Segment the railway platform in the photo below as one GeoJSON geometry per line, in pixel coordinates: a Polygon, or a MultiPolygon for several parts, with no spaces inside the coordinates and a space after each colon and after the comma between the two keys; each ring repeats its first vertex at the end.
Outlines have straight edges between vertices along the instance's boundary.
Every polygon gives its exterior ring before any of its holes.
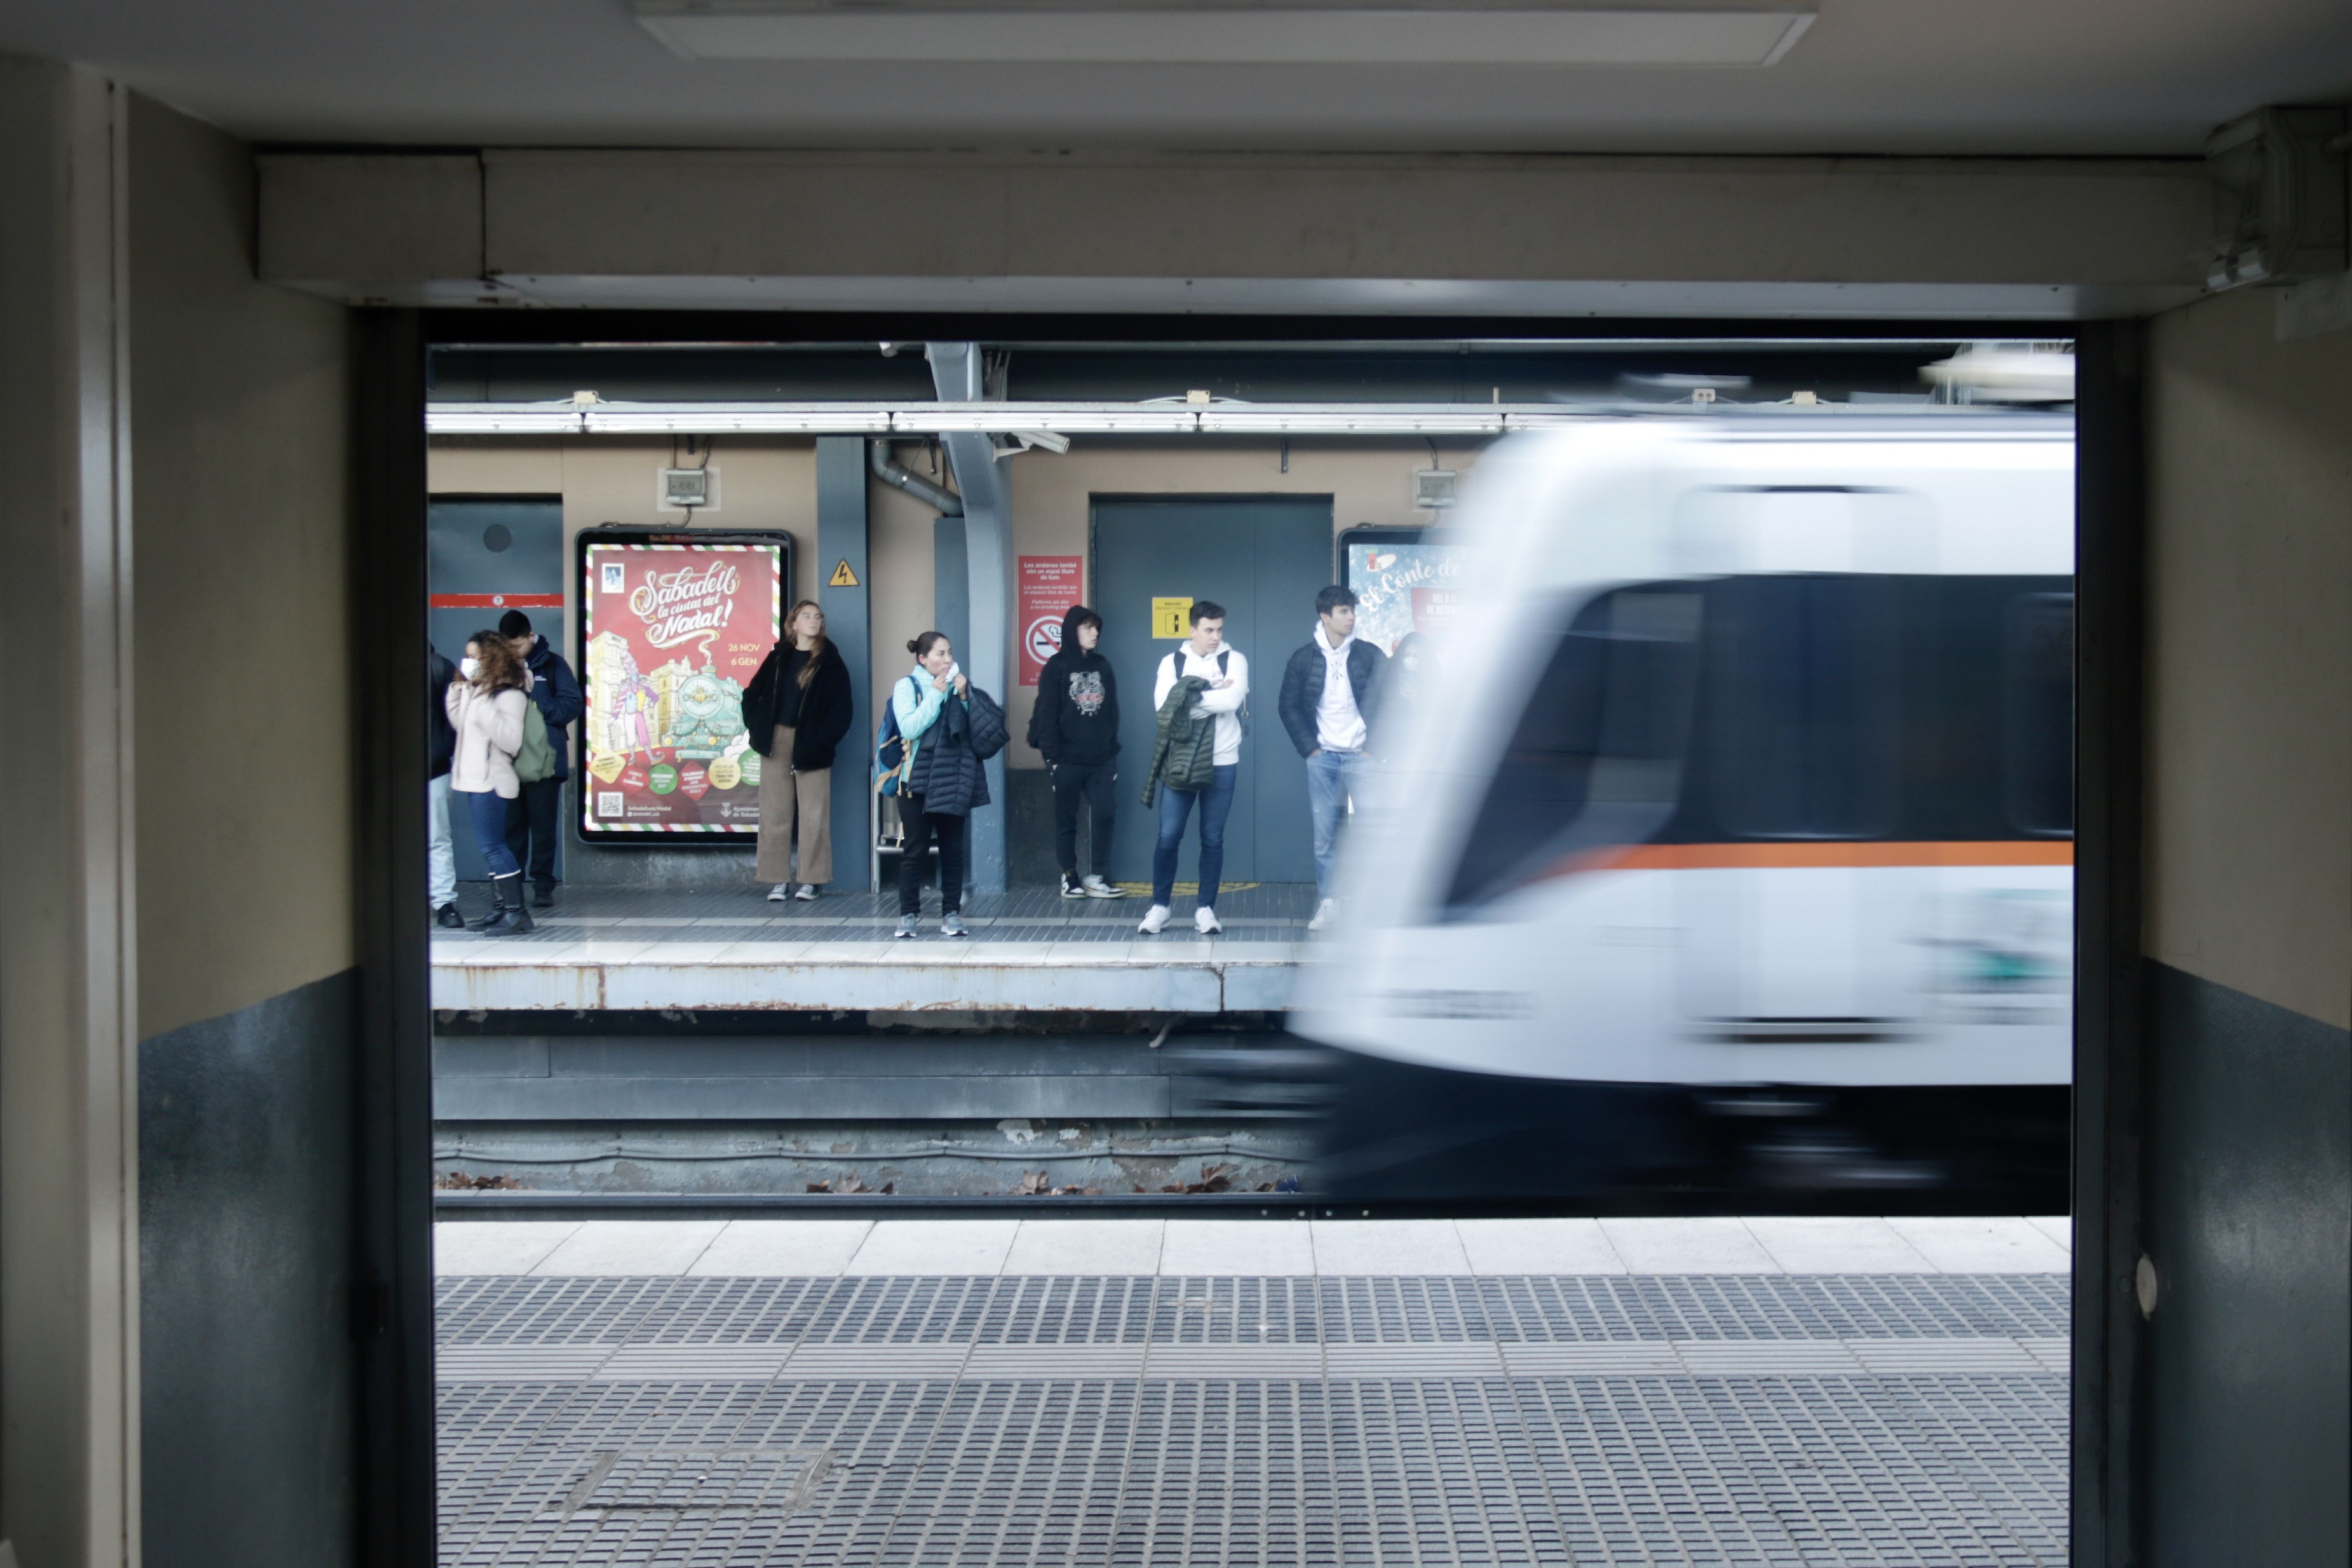
{"type": "MultiPolygon", "coordinates": [[[[934,897],[919,939],[895,941],[896,894],[834,894],[812,902],[771,903],[750,886],[710,890],[564,889],[555,909],[534,911],[538,930],[520,937],[437,931],[432,945],[433,1006],[439,1012],[772,1010],[809,1012],[1226,1014],[1279,1012],[1286,1006],[1314,903],[1311,887],[1265,885],[1228,889],[1218,904],[1224,934],[1206,939],[1192,933],[1190,894],[1179,892],[1176,921],[1157,938],[1138,933],[1148,899],[1065,900],[1050,888],[969,896],[963,913],[970,937],[940,937],[934,897]]],[[[459,901],[469,917],[481,910],[484,893],[469,886],[459,901]]]]}

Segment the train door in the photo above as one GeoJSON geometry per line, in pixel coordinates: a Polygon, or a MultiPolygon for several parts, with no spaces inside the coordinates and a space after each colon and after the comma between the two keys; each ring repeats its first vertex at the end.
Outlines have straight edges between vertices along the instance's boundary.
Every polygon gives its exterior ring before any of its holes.
{"type": "MultiPolygon", "coordinates": [[[[454,663],[462,658],[467,638],[477,630],[494,629],[507,610],[520,609],[557,651],[571,658],[564,611],[562,501],[559,497],[433,497],[428,507],[429,636],[433,647],[454,663]]],[[[488,869],[464,812],[452,812],[452,834],[460,880],[487,880],[488,869]]],[[[563,833],[558,832],[556,877],[564,876],[563,833]]]]}
{"type": "MultiPolygon", "coordinates": [[[[1156,833],[1156,816],[1139,802],[1155,731],[1151,690],[1159,662],[1184,636],[1153,625],[1154,601],[1210,599],[1226,607],[1226,643],[1245,654],[1251,672],[1250,714],[1234,808],[1228,823],[1223,876],[1228,882],[1311,882],[1315,875],[1304,763],[1282,730],[1276,704],[1284,663],[1314,629],[1314,595],[1333,579],[1333,513],[1328,497],[1097,499],[1093,507],[1094,603],[1106,620],[1102,647],[1121,681],[1121,793],[1114,845],[1114,872],[1126,880],[1148,876],[1156,833]]],[[[1196,834],[1188,830],[1179,879],[1197,876],[1196,834]]]]}

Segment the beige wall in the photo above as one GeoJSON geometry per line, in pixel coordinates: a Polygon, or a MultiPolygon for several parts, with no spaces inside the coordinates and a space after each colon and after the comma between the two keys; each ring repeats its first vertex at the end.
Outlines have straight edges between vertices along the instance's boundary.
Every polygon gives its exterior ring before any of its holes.
{"type": "Polygon", "coordinates": [[[2352,1024],[2352,331],[2279,343],[2270,294],[2248,289],[2157,319],[2151,340],[2147,952],[2172,966],[2342,1027],[2352,1024]]]}
{"type": "MultiPolygon", "coordinates": [[[[1286,474],[1279,442],[1108,443],[1081,440],[1067,455],[1032,452],[1005,460],[1013,512],[1012,554],[1087,554],[1090,500],[1094,495],[1330,495],[1336,528],[1412,525],[1430,519],[1412,506],[1413,471],[1431,466],[1430,447],[1424,442],[1292,441],[1286,474]]],[[[599,523],[677,523],[683,515],[655,509],[656,470],[673,461],[670,443],[591,438],[438,437],[432,443],[428,483],[435,494],[561,494],[567,536],[599,523]]],[[[871,680],[865,714],[870,716],[911,661],[903,645],[934,622],[934,510],[899,489],[868,481],[871,680]]],[[[815,552],[814,445],[805,438],[720,438],[710,463],[720,471],[721,512],[706,518],[709,527],[783,528],[794,534],[798,582],[793,597],[814,596],[824,567],[815,552]]],[[[1041,767],[1042,760],[1022,742],[1035,691],[1015,686],[1006,705],[1014,738],[1007,761],[1014,767],[1041,767]]],[[[1467,474],[1476,462],[1476,448],[1441,447],[1443,465],[1467,474]]],[[[896,455],[919,474],[929,478],[921,447],[907,442],[896,455]]],[[[1303,640],[1312,606],[1301,605],[1297,624],[1303,640]]]]}
{"type": "Polygon", "coordinates": [[[132,400],[140,1032],[144,1037],[233,1011],[347,968],[354,962],[349,532],[351,514],[345,311],[253,279],[254,176],[249,148],[162,106],[134,98],[131,113],[131,381],[132,400]]]}

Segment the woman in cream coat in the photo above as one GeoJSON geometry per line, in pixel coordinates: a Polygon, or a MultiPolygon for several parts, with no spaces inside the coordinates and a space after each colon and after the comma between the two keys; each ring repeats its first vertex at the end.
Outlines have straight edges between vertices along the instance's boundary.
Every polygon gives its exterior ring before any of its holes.
{"type": "Polygon", "coordinates": [[[519,795],[520,784],[513,763],[524,741],[526,707],[532,677],[505,637],[485,629],[468,640],[459,679],[449,686],[444,700],[457,738],[451,770],[451,791],[467,808],[477,840],[492,874],[493,911],[469,923],[469,929],[496,934],[526,932],[535,929],[522,893],[521,869],[506,840],[506,803],[519,795]]]}

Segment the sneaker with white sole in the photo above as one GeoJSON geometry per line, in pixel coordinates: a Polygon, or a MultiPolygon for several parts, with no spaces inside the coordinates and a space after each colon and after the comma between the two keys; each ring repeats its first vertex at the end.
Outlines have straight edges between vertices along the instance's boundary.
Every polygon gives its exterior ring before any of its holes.
{"type": "Polygon", "coordinates": [[[1307,926],[1309,931],[1318,931],[1325,929],[1336,919],[1337,911],[1336,900],[1327,898],[1321,900],[1315,914],[1307,926]]]}
{"type": "Polygon", "coordinates": [[[1203,906],[1195,910],[1194,922],[1197,932],[1202,935],[1217,934],[1223,932],[1213,907],[1203,906]]]}
{"type": "Polygon", "coordinates": [[[1086,889],[1073,873],[1062,872],[1059,880],[1059,895],[1065,899],[1078,899],[1086,896],[1086,889]]]}
{"type": "Polygon", "coordinates": [[[1118,899],[1129,896],[1126,889],[1107,883],[1100,875],[1089,875],[1084,879],[1081,886],[1085,896],[1099,899],[1118,899]]]}
{"type": "Polygon", "coordinates": [[[788,896],[789,889],[788,884],[779,883],[772,887],[766,896],[768,901],[784,901],[788,896]]]}
{"type": "Polygon", "coordinates": [[[914,915],[905,915],[900,917],[893,935],[896,940],[913,939],[918,933],[918,917],[914,915]]]}
{"type": "Polygon", "coordinates": [[[952,911],[944,914],[939,934],[947,938],[961,938],[968,935],[967,929],[958,913],[952,911]]]}
{"type": "Polygon", "coordinates": [[[1168,905],[1155,904],[1149,908],[1139,927],[1139,931],[1145,934],[1157,935],[1163,930],[1171,917],[1171,911],[1168,905]]]}
{"type": "Polygon", "coordinates": [[[815,901],[819,896],[819,889],[814,884],[803,884],[793,896],[800,901],[815,901]]]}

